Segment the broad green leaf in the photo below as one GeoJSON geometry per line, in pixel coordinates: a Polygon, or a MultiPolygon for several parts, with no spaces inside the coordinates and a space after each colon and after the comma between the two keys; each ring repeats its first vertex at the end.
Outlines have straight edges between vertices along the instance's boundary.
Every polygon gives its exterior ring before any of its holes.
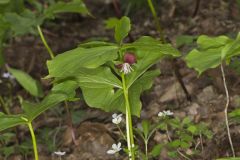
{"type": "MultiPolygon", "coordinates": [[[[86,70],[86,72],[82,72],[77,78],[77,82],[78,81],[83,93],[84,98],[87,104],[91,107],[98,108],[102,109],[106,111],[120,111],[125,113],[125,102],[123,94],[122,86],[120,80],[116,78],[110,70],[106,68],[99,68],[92,70],[86,70]]],[[[159,71],[149,71],[137,80],[129,89],[129,98],[131,109],[132,115],[140,116],[141,106],[140,96],[143,91],[150,88],[152,84],[152,79],[159,75],[159,71]]]]}
{"type": "Polygon", "coordinates": [[[84,43],[79,45],[79,47],[88,48],[98,47],[105,46],[112,46],[116,45],[113,43],[101,41],[92,41],[90,42],[84,43]]]}
{"type": "Polygon", "coordinates": [[[45,111],[55,106],[61,102],[72,98],[75,96],[75,90],[78,86],[76,82],[75,81],[67,80],[69,81],[65,81],[54,86],[52,90],[41,102],[37,104],[33,104],[25,101],[22,105],[23,109],[29,120],[30,121],[34,120],[35,118],[45,111]]]}
{"type": "Polygon", "coordinates": [[[4,17],[7,23],[8,22],[10,25],[10,27],[15,37],[16,36],[23,35],[27,33],[35,33],[35,27],[41,23],[35,16],[32,12],[30,12],[26,11],[24,15],[20,15],[15,13],[6,13],[4,17]]]}
{"type": "Polygon", "coordinates": [[[137,63],[133,66],[134,72],[126,76],[127,80],[127,86],[130,87],[134,82],[136,80],[148,69],[153,65],[159,61],[159,60],[165,56],[171,56],[175,57],[180,56],[180,53],[170,45],[168,44],[161,44],[161,42],[156,40],[151,37],[144,36],[135,42],[128,44],[123,45],[122,50],[135,49],[136,51],[137,59],[137,63]]]}
{"type": "Polygon", "coordinates": [[[117,43],[120,44],[122,41],[128,34],[131,29],[131,25],[130,20],[128,17],[125,16],[121,18],[118,22],[115,27],[115,34],[114,36],[117,43]]]}
{"type": "Polygon", "coordinates": [[[54,4],[50,5],[50,7],[46,9],[44,13],[45,17],[50,18],[54,18],[55,15],[59,13],[72,13],[89,14],[90,16],[90,13],[87,8],[85,4],[81,1],[83,0],[75,0],[68,2],[64,2],[60,1],[54,4]]]}
{"type": "Polygon", "coordinates": [[[195,49],[190,52],[185,58],[186,64],[187,62],[188,67],[193,68],[198,71],[199,75],[208,69],[213,68],[215,68],[221,64],[221,53],[222,47],[218,48],[209,49],[204,51],[199,51],[195,49]]]}
{"type": "Polygon", "coordinates": [[[189,45],[193,43],[196,38],[196,36],[184,35],[179,35],[181,36],[177,36],[176,39],[176,44],[177,48],[178,48],[184,45],[189,45]]]}
{"type": "Polygon", "coordinates": [[[105,28],[110,29],[114,28],[119,21],[119,19],[115,17],[110,17],[112,18],[108,18],[105,22],[105,28]]]}
{"type": "Polygon", "coordinates": [[[14,127],[18,125],[26,124],[27,122],[20,117],[23,117],[23,115],[9,115],[3,114],[1,111],[0,113],[0,131],[2,131],[6,129],[14,127]]]}
{"type": "Polygon", "coordinates": [[[73,99],[74,98],[76,94],[75,89],[79,88],[78,87],[78,83],[76,81],[70,80],[65,80],[65,81],[55,84],[51,90],[52,93],[60,93],[65,94],[67,95],[69,100],[73,99]]]}
{"type": "Polygon", "coordinates": [[[82,90],[84,98],[86,102],[90,107],[101,108],[106,111],[110,111],[113,107],[117,107],[115,106],[110,106],[109,103],[114,99],[115,93],[115,88],[122,88],[121,81],[111,72],[109,68],[99,67],[101,68],[93,69],[83,69],[85,68],[80,69],[76,74],[75,72],[76,78],[82,90]]]}
{"type": "Polygon", "coordinates": [[[212,48],[218,48],[223,46],[228,42],[232,40],[225,36],[211,37],[209,37],[205,35],[201,35],[201,37],[200,35],[197,41],[198,46],[199,44],[200,49],[204,50],[212,48]]]}
{"type": "Polygon", "coordinates": [[[240,47],[239,43],[240,45],[240,40],[236,39],[237,40],[227,43],[223,48],[221,54],[221,59],[224,60],[226,58],[230,58],[232,57],[240,54],[240,47]]]}
{"type": "Polygon", "coordinates": [[[14,69],[9,67],[8,70],[16,79],[24,89],[30,93],[32,95],[38,97],[42,97],[43,95],[43,91],[39,82],[33,79],[31,76],[24,72],[20,70],[14,69]]]}
{"type": "Polygon", "coordinates": [[[65,94],[59,93],[51,93],[42,100],[39,104],[35,104],[27,102],[23,102],[23,108],[26,114],[27,118],[30,121],[34,120],[35,118],[48,109],[54,106],[55,106],[61,102],[67,99],[69,97],[65,94]]]}
{"type": "Polygon", "coordinates": [[[92,69],[82,68],[78,70],[78,71],[74,73],[77,78],[77,81],[81,87],[94,88],[104,88],[109,86],[110,87],[122,88],[122,85],[120,80],[113,74],[109,68],[103,67],[98,67],[100,68],[92,69]]]}
{"type": "Polygon", "coordinates": [[[73,74],[83,67],[88,68],[96,68],[101,65],[107,62],[107,61],[111,61],[117,58],[118,47],[116,46],[100,46],[102,47],[86,48],[77,48],[63,53],[58,55],[52,60],[48,61],[47,64],[49,72],[49,77],[66,77],[69,75],[73,74]]]}
{"type": "MultiPolygon", "coordinates": [[[[139,79],[135,81],[133,85],[129,88],[129,101],[131,109],[132,114],[137,116],[139,117],[141,112],[142,104],[140,100],[140,96],[142,92],[151,88],[153,83],[153,79],[157,77],[160,73],[160,71],[159,70],[156,70],[152,71],[148,71],[143,74],[139,79]]],[[[124,112],[125,114],[125,110],[121,112],[124,112]]]]}

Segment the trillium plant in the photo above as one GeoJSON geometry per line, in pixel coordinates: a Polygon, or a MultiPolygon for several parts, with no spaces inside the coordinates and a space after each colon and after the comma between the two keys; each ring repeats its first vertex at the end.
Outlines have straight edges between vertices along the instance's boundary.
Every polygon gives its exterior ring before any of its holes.
{"type": "MultiPolygon", "coordinates": [[[[131,43],[125,43],[125,38],[127,37],[131,27],[130,21],[128,17],[123,17],[114,24],[116,25],[112,28],[116,31],[114,35],[115,43],[99,41],[93,41],[81,44],[75,49],[59,54],[55,57],[50,53],[52,60],[47,61],[47,65],[49,73],[45,78],[53,79],[53,86],[48,95],[44,97],[40,103],[35,104],[25,101],[22,102],[23,113],[15,115],[10,115],[0,112],[0,131],[19,125],[27,125],[31,133],[34,151],[35,159],[38,160],[37,143],[32,122],[36,118],[42,113],[62,102],[79,100],[76,97],[76,89],[80,88],[84,99],[88,106],[101,109],[107,112],[119,112],[123,113],[113,115],[113,122],[118,126],[122,119],[123,114],[125,113],[126,129],[126,134],[122,133],[127,142],[127,152],[130,159],[134,160],[136,155],[135,151],[134,136],[133,131],[132,116],[140,117],[141,109],[142,105],[140,100],[140,96],[143,91],[151,88],[154,78],[160,74],[160,70],[149,70],[152,66],[164,57],[177,57],[181,54],[169,44],[163,44],[159,41],[149,36],[144,36],[131,43]]],[[[37,82],[24,72],[8,67],[9,71],[23,87],[32,95],[38,97],[43,97],[43,91],[37,82]]],[[[112,146],[111,153],[121,150],[121,142],[112,146]]],[[[50,50],[45,39],[41,33],[40,35],[47,49],[50,50]]]]}
{"type": "MultiPolygon", "coordinates": [[[[132,126],[132,116],[139,117],[141,112],[141,106],[140,96],[142,92],[152,87],[153,79],[160,74],[159,70],[149,70],[150,67],[166,56],[177,57],[181,54],[169,44],[163,44],[159,41],[151,37],[145,36],[141,37],[133,43],[124,43],[124,38],[127,37],[131,27],[130,20],[126,17],[122,17],[114,26],[116,43],[105,42],[101,41],[93,41],[82,44],[77,48],[58,55],[47,63],[49,74],[46,78],[54,78],[55,85],[70,83],[75,84],[71,87],[75,90],[79,86],[82,92],[83,98],[90,107],[98,108],[108,112],[121,112],[126,115],[126,135],[129,158],[133,160],[135,159],[133,127],[132,126]]],[[[118,124],[122,119],[121,115],[113,114],[113,123],[118,124]]]]}

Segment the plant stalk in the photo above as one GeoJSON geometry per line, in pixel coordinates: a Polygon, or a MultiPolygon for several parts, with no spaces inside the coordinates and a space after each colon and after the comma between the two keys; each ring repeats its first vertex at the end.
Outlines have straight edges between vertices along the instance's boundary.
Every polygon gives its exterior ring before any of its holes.
{"type": "Polygon", "coordinates": [[[144,140],[145,146],[145,152],[146,160],[148,160],[148,140],[144,140]]]}
{"type": "Polygon", "coordinates": [[[121,78],[122,78],[123,90],[125,100],[126,112],[126,125],[127,135],[127,139],[129,154],[129,159],[131,160],[135,160],[135,155],[134,151],[135,153],[133,146],[134,148],[134,144],[133,131],[132,124],[131,111],[129,101],[128,92],[128,88],[126,86],[125,78],[124,73],[122,73],[121,78]]]}
{"type": "MultiPolygon", "coordinates": [[[[69,108],[67,101],[65,100],[64,102],[67,113],[68,120],[68,124],[70,127],[72,131],[72,139],[75,145],[76,145],[76,141],[75,134],[73,127],[71,114],[69,108]]],[[[49,54],[52,60],[54,57],[55,57],[53,52],[51,48],[49,46],[44,36],[40,26],[37,26],[38,31],[42,41],[49,54]]]]}
{"type": "Polygon", "coordinates": [[[44,36],[40,26],[37,26],[38,32],[44,45],[46,48],[52,60],[54,58],[54,54],[50,47],[49,46],[44,36]]]}
{"type": "Polygon", "coordinates": [[[34,152],[35,160],[39,160],[38,155],[37,145],[36,140],[35,134],[32,126],[31,122],[29,122],[27,123],[31,134],[33,146],[34,152]]]}
{"type": "Polygon", "coordinates": [[[225,92],[227,101],[226,99],[226,103],[224,111],[225,116],[225,120],[227,131],[229,141],[229,145],[230,144],[233,156],[234,157],[235,157],[235,153],[233,145],[231,136],[230,131],[228,119],[228,110],[230,98],[229,97],[229,93],[226,81],[225,74],[222,62],[221,65],[221,70],[223,81],[225,92]]]}
{"type": "Polygon", "coordinates": [[[157,31],[159,32],[161,41],[164,43],[165,43],[165,40],[163,30],[161,26],[156,12],[154,6],[152,2],[152,0],[148,0],[148,5],[154,18],[155,23],[157,31]]]}

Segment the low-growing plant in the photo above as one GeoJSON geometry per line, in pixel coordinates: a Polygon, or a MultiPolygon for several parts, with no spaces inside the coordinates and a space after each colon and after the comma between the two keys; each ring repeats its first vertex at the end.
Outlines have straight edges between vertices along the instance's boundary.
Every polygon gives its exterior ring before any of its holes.
{"type": "Polygon", "coordinates": [[[153,124],[146,120],[143,120],[140,127],[135,129],[136,133],[141,137],[144,142],[145,148],[145,153],[140,157],[145,157],[146,160],[150,158],[157,158],[160,154],[163,148],[167,148],[169,157],[176,158],[181,155],[184,159],[191,159],[187,156],[192,156],[198,153],[200,144],[203,151],[203,139],[205,138],[212,139],[212,134],[205,123],[195,124],[187,117],[181,120],[177,117],[173,117],[173,112],[167,111],[163,111],[158,114],[159,118],[158,121],[153,124]],[[154,146],[149,153],[148,144],[149,139],[153,136],[156,131],[160,131],[160,135],[166,135],[167,139],[167,142],[163,142],[154,146]],[[198,137],[198,141],[195,140],[196,137],[198,137]]]}
{"type": "Polygon", "coordinates": [[[240,38],[240,34],[238,34],[236,38],[237,39],[232,39],[226,36],[210,37],[203,35],[199,36],[197,40],[198,48],[193,50],[185,57],[185,61],[187,62],[188,67],[193,68],[198,71],[199,75],[203,73],[205,71],[211,68],[215,68],[219,66],[220,66],[222,75],[223,83],[225,89],[226,97],[226,104],[224,109],[226,126],[227,130],[228,137],[232,152],[233,157],[235,157],[235,152],[230,132],[228,118],[229,96],[228,88],[227,86],[224,69],[224,65],[230,63],[232,58],[239,55],[240,53],[240,44],[239,46],[240,38]]]}

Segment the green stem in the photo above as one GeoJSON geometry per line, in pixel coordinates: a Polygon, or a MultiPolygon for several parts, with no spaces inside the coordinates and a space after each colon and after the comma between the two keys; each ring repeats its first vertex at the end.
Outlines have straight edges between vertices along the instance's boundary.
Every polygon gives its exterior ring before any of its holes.
{"type": "Polygon", "coordinates": [[[121,135],[123,136],[124,140],[128,140],[127,139],[125,135],[122,131],[120,127],[119,126],[118,124],[117,126],[118,130],[119,130],[121,135]]]}
{"type": "Polygon", "coordinates": [[[27,123],[31,134],[33,146],[34,152],[35,160],[39,160],[38,155],[37,145],[36,140],[35,134],[32,126],[31,122],[29,122],[27,123]]]}
{"type": "Polygon", "coordinates": [[[41,26],[37,26],[38,31],[42,41],[48,52],[52,60],[54,58],[54,54],[50,47],[49,46],[44,36],[40,27],[41,26]]]}
{"type": "Polygon", "coordinates": [[[158,17],[153,4],[152,1],[153,0],[148,0],[148,5],[154,18],[155,23],[156,27],[156,28],[158,31],[160,35],[160,38],[163,43],[165,43],[164,35],[163,30],[161,27],[158,17]]]}
{"type": "Polygon", "coordinates": [[[148,140],[144,140],[145,146],[145,152],[146,160],[148,160],[148,140]]]}
{"type": "Polygon", "coordinates": [[[135,153],[133,146],[134,148],[134,144],[133,131],[132,124],[131,111],[129,101],[128,92],[128,88],[126,86],[125,78],[124,73],[122,73],[121,78],[122,78],[123,90],[125,100],[126,112],[126,122],[127,138],[128,148],[129,152],[129,156],[130,160],[135,160],[135,155],[134,151],[135,153]]]}

